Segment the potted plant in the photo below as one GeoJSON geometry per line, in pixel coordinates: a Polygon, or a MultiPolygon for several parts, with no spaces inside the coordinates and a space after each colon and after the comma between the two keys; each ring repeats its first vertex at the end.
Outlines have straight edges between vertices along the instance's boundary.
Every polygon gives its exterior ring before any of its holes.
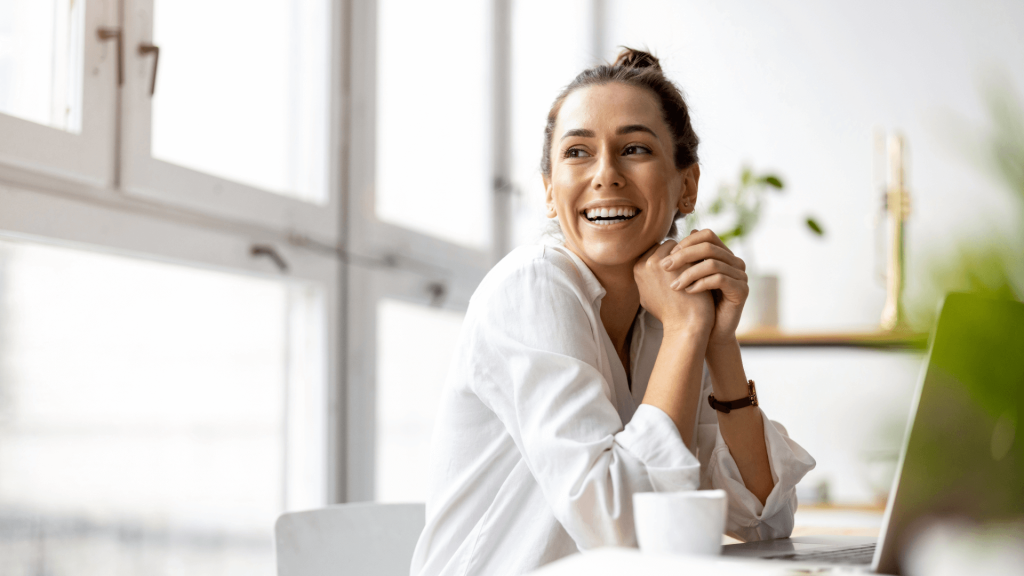
{"type": "MultiPolygon", "coordinates": [[[[713,227],[726,245],[740,244],[746,262],[750,292],[740,327],[741,331],[773,329],[778,328],[778,276],[771,274],[757,274],[752,250],[747,241],[759,223],[765,201],[770,193],[782,193],[786,187],[781,177],[771,172],[757,173],[747,166],[741,168],[737,183],[724,183],[719,187],[718,194],[705,212],[716,223],[713,227]]],[[[813,235],[820,237],[824,235],[824,229],[817,219],[808,214],[802,223],[813,235]]],[[[700,228],[700,217],[695,213],[687,216],[685,220],[686,230],[700,228]]]]}

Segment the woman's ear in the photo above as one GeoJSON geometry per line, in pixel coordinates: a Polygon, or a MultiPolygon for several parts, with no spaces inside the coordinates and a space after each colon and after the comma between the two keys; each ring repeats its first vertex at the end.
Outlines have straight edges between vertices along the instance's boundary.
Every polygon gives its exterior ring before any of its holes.
{"type": "Polygon", "coordinates": [[[679,198],[678,209],[683,215],[694,212],[698,191],[698,186],[700,174],[699,164],[695,163],[683,170],[682,190],[679,198]]]}
{"type": "Polygon", "coordinates": [[[542,177],[545,189],[545,194],[546,216],[550,219],[556,218],[557,214],[553,197],[553,191],[550,177],[546,176],[542,177]]]}

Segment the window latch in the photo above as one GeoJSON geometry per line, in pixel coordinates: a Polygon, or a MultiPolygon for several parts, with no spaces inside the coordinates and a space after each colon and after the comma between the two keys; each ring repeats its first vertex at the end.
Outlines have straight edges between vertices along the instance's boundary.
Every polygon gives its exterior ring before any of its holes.
{"type": "Polygon", "coordinates": [[[115,27],[101,27],[97,29],[97,36],[101,41],[116,40],[117,79],[118,87],[124,84],[124,66],[123,43],[123,37],[121,28],[115,27]]]}
{"type": "Polygon", "coordinates": [[[157,75],[160,52],[159,46],[149,43],[144,42],[139,44],[138,49],[139,56],[145,56],[149,54],[153,54],[153,64],[150,88],[150,96],[152,97],[155,92],[155,86],[157,75]]]}
{"type": "Polygon", "coordinates": [[[252,245],[250,249],[250,255],[254,257],[264,256],[270,259],[277,267],[282,272],[287,272],[288,266],[286,262],[273,246],[256,244],[258,245],[252,245]]]}

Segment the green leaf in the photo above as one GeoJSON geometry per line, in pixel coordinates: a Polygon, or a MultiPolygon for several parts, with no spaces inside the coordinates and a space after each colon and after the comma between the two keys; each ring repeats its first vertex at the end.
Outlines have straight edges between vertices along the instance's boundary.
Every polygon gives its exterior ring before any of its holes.
{"type": "Polygon", "coordinates": [[[806,217],[806,224],[810,230],[814,233],[819,236],[824,236],[824,231],[821,225],[812,217],[806,217]]]}
{"type": "Polygon", "coordinates": [[[720,239],[727,244],[731,241],[735,239],[739,239],[745,235],[745,230],[743,225],[739,224],[732,229],[727,231],[720,235],[720,239]]]}
{"type": "Polygon", "coordinates": [[[780,178],[774,175],[767,175],[762,179],[768,185],[780,190],[784,188],[784,185],[780,178]]]}

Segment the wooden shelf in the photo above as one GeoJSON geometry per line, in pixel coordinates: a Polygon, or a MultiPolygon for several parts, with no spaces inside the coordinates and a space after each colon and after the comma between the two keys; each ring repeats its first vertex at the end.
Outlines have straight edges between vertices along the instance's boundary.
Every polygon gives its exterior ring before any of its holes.
{"type": "Polygon", "coordinates": [[[774,330],[757,330],[738,335],[739,344],[743,347],[842,347],[888,349],[903,349],[924,350],[927,346],[927,333],[897,332],[824,333],[787,333],[774,330]]]}

